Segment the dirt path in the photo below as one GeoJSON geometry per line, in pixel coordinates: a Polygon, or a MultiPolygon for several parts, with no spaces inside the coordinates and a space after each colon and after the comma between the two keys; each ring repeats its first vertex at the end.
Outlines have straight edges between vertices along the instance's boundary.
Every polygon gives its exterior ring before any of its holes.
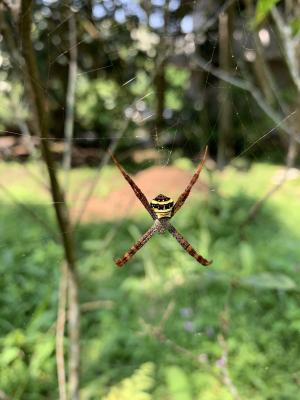
{"type": "MultiPolygon", "coordinates": [[[[105,198],[98,196],[93,196],[90,200],[82,220],[88,222],[106,219],[106,220],[117,219],[131,216],[138,212],[143,212],[143,207],[139,201],[135,196],[131,188],[124,179],[124,184],[119,189],[112,192],[105,198]]],[[[140,172],[134,178],[135,182],[141,189],[149,200],[153,198],[160,193],[170,196],[176,200],[177,196],[183,191],[192,177],[192,173],[172,166],[164,167],[155,166],[140,172]]],[[[199,181],[195,185],[193,189],[194,193],[198,191],[207,191],[207,186],[199,181]]],[[[71,214],[76,215],[77,210],[73,209],[71,214]]]]}

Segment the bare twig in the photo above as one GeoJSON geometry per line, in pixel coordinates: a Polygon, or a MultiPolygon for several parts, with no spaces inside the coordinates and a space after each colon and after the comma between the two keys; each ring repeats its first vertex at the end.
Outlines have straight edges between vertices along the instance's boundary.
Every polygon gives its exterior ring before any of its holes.
{"type": "Polygon", "coordinates": [[[220,346],[222,350],[222,355],[216,363],[221,372],[223,382],[228,389],[232,396],[233,400],[240,400],[240,396],[237,388],[233,382],[230,373],[228,364],[229,354],[228,344],[226,338],[228,334],[229,328],[229,309],[228,304],[226,304],[224,310],[221,314],[220,329],[221,327],[221,334],[218,335],[218,341],[220,346]]]}
{"type": "MultiPolygon", "coordinates": [[[[288,107],[278,94],[277,94],[276,98],[281,110],[282,111],[275,111],[274,107],[269,103],[269,99],[259,91],[258,87],[256,91],[260,92],[260,97],[269,108],[274,110],[278,115],[278,117],[282,118],[280,122],[276,126],[271,129],[268,134],[278,129],[280,131],[284,133],[288,133],[287,128],[290,133],[288,137],[290,139],[297,139],[297,130],[295,130],[293,125],[289,122],[294,118],[298,111],[297,107],[291,112],[288,107]]],[[[246,83],[247,81],[252,87],[256,87],[252,77],[247,68],[244,61],[240,59],[239,67],[246,83]]],[[[272,76],[270,71],[268,75],[268,69],[265,69],[266,75],[264,79],[265,80],[265,84],[270,90],[276,90],[276,86],[268,86],[272,84],[272,76]]],[[[259,140],[259,141],[264,138],[264,134],[259,140]]],[[[241,153],[243,154],[248,148],[241,153]]],[[[300,136],[298,135],[298,136],[300,140],[300,136]]]]}
{"type": "Polygon", "coordinates": [[[174,301],[170,301],[158,325],[154,326],[147,323],[142,319],[141,324],[143,328],[143,333],[152,337],[170,347],[173,351],[186,357],[190,360],[201,366],[205,365],[205,369],[209,369],[210,374],[227,387],[234,400],[240,400],[240,396],[237,388],[234,384],[230,376],[228,365],[228,346],[225,338],[228,328],[228,319],[225,313],[221,314],[226,317],[221,321],[221,325],[222,334],[218,338],[223,352],[221,358],[217,361],[217,365],[221,371],[221,375],[215,371],[215,368],[208,362],[208,358],[194,354],[193,352],[178,344],[167,336],[164,332],[164,326],[174,309],[175,305],[174,301]]]}
{"type": "Polygon", "coordinates": [[[300,85],[299,62],[299,56],[296,49],[297,45],[297,40],[292,38],[292,31],[291,27],[284,22],[284,20],[276,6],[274,6],[271,11],[271,14],[276,25],[276,27],[279,33],[284,50],[285,54],[285,58],[290,74],[297,89],[300,94],[300,85]]]}
{"type": "Polygon", "coordinates": [[[60,284],[58,298],[58,310],[56,328],[56,358],[57,368],[58,382],[59,396],[59,400],[67,400],[66,381],[65,363],[64,352],[64,337],[66,317],[67,288],[68,272],[67,266],[63,263],[60,279],[60,284]]]}
{"type": "MultiPolygon", "coordinates": [[[[201,18],[201,25],[196,29],[197,35],[205,33],[213,26],[214,26],[218,19],[218,17],[221,13],[225,13],[230,6],[234,4],[236,0],[228,0],[224,2],[224,3],[220,5],[218,9],[214,12],[212,17],[208,18],[204,21],[203,22],[201,18]]],[[[201,2],[197,2],[199,3],[194,5],[198,6],[201,10],[201,8],[205,9],[206,6],[204,1],[201,5],[201,2]]],[[[196,18],[197,16],[197,11],[196,13],[196,18]]]]}
{"type": "MultiPolygon", "coordinates": [[[[232,155],[231,143],[232,141],[231,134],[232,136],[232,105],[230,97],[231,89],[230,84],[225,82],[219,88],[218,94],[219,100],[219,121],[218,140],[217,163],[219,169],[222,170],[225,166],[232,155]]],[[[230,7],[228,11],[219,14],[219,40],[220,44],[219,53],[219,64],[222,69],[228,73],[232,70],[232,63],[230,51],[232,46],[232,31],[233,7],[230,7]]]]}
{"type": "Polygon", "coordinates": [[[143,320],[141,320],[141,322],[143,329],[145,333],[146,334],[167,345],[173,350],[177,353],[184,355],[198,364],[203,364],[202,360],[191,351],[182,346],[179,345],[174,341],[168,337],[167,337],[163,331],[163,327],[157,326],[159,327],[155,326],[153,327],[152,325],[148,324],[143,320]]]}
{"type": "Polygon", "coordinates": [[[147,323],[142,318],[141,323],[143,330],[143,334],[149,335],[149,336],[154,338],[160,342],[165,344],[170,347],[173,351],[186,357],[194,362],[198,365],[200,364],[202,367],[204,363],[209,369],[212,375],[214,375],[218,379],[220,377],[216,375],[212,368],[208,363],[207,359],[200,356],[196,355],[191,351],[182,346],[179,345],[174,341],[165,335],[164,330],[164,326],[167,321],[172,313],[174,309],[175,305],[174,301],[170,301],[158,325],[157,326],[153,326],[147,323]]]}
{"type": "Polygon", "coordinates": [[[94,300],[96,301],[92,301],[84,303],[80,305],[80,308],[82,312],[93,311],[99,309],[112,309],[114,305],[114,302],[111,300],[94,300]]]}
{"type": "Polygon", "coordinates": [[[169,318],[173,311],[175,306],[175,302],[173,300],[169,302],[165,310],[160,322],[159,327],[162,328],[163,328],[166,322],[169,318]]]}
{"type": "Polygon", "coordinates": [[[286,167],[284,172],[281,177],[278,181],[273,187],[269,189],[267,193],[252,206],[248,214],[240,226],[240,231],[242,238],[244,235],[244,230],[247,224],[254,219],[265,203],[274,194],[283,186],[287,179],[290,170],[293,166],[296,158],[297,152],[297,145],[294,139],[290,138],[289,146],[288,151],[286,162],[286,167]]]}
{"type": "Polygon", "coordinates": [[[222,384],[226,385],[235,400],[241,400],[238,396],[238,392],[236,390],[236,394],[234,397],[235,390],[234,392],[235,387],[232,383],[232,380],[224,379],[224,375],[220,376],[209,362],[208,358],[204,355],[196,355],[191,351],[182,346],[177,344],[174,340],[170,339],[163,331],[163,326],[154,327],[143,320],[140,320],[144,331],[143,333],[155,339],[171,348],[175,352],[185,357],[195,363],[199,367],[205,368],[215,378],[222,384]]]}
{"type": "MultiPolygon", "coordinates": [[[[66,280],[65,295],[68,299],[68,332],[70,340],[69,357],[69,394],[71,399],[78,397],[79,384],[78,380],[79,372],[80,353],[79,344],[80,337],[79,326],[79,314],[78,287],[77,278],[74,269],[69,268],[64,272],[66,276],[61,278],[66,280]]],[[[64,130],[65,144],[63,164],[65,172],[65,193],[67,192],[69,184],[69,174],[71,166],[72,156],[72,146],[74,127],[74,115],[75,95],[77,71],[77,45],[76,40],[77,36],[76,21],[76,16],[70,7],[69,30],[69,64],[68,83],[66,99],[66,112],[64,130]]],[[[62,395],[65,395],[65,388],[62,387],[62,395]]]]}
{"type": "MultiPolygon", "coordinates": [[[[259,38],[257,30],[253,31],[253,38],[255,46],[255,59],[253,60],[254,72],[258,83],[266,99],[269,104],[273,104],[275,99],[278,99],[278,91],[275,90],[276,86],[272,74],[271,74],[267,63],[265,59],[263,50],[261,42],[259,38]]],[[[255,17],[255,4],[254,0],[245,0],[246,9],[247,17],[251,22],[255,17]]]]}
{"type": "MultiPolygon", "coordinates": [[[[259,200],[253,205],[245,219],[240,226],[240,231],[242,238],[244,235],[244,229],[247,224],[256,217],[257,214],[267,200],[283,186],[288,177],[289,171],[293,166],[296,158],[297,150],[296,135],[300,131],[298,130],[299,122],[293,118],[286,124],[292,133],[294,134],[289,137],[289,145],[285,171],[278,182],[259,200]]],[[[284,53],[287,65],[291,76],[296,87],[299,92],[300,86],[300,80],[298,59],[296,56],[295,42],[292,37],[290,27],[285,25],[283,18],[275,6],[274,6],[271,12],[281,38],[282,44],[284,48],[284,53]]],[[[255,42],[258,55],[263,68],[265,77],[264,82],[267,87],[268,91],[272,91],[282,111],[286,114],[288,114],[288,106],[278,93],[279,93],[278,89],[272,74],[267,64],[264,59],[261,46],[256,32],[255,35],[255,42]]],[[[251,0],[247,0],[248,13],[253,12],[253,6],[251,0]]],[[[251,78],[245,72],[245,68],[243,68],[244,74],[248,82],[251,78]]],[[[293,112],[292,115],[297,118],[298,113],[293,112]]]]}
{"type": "Polygon", "coordinates": [[[70,9],[71,14],[69,20],[69,39],[70,45],[69,56],[69,66],[68,83],[66,99],[66,111],[64,131],[65,139],[65,145],[64,158],[63,163],[66,174],[65,184],[66,186],[65,191],[67,191],[69,172],[71,166],[72,150],[72,145],[74,126],[74,114],[75,92],[76,85],[77,67],[77,52],[76,39],[77,35],[76,28],[76,19],[73,11],[70,9]]]}
{"type": "Polygon", "coordinates": [[[273,98],[275,98],[278,104],[284,115],[288,115],[289,111],[288,106],[280,94],[280,91],[277,84],[275,79],[268,64],[265,59],[263,49],[258,36],[257,32],[254,32],[254,39],[257,53],[256,57],[257,59],[257,63],[261,65],[262,75],[261,79],[265,82],[261,84],[264,85],[264,88],[266,99],[270,105],[273,103],[273,98]]]}
{"type": "Polygon", "coordinates": [[[193,57],[193,60],[199,67],[215,76],[220,79],[250,93],[255,100],[258,105],[265,113],[276,125],[276,127],[281,128],[284,132],[293,137],[300,144],[300,137],[295,135],[295,132],[286,123],[286,121],[289,117],[289,115],[285,117],[281,115],[275,110],[266,102],[259,89],[250,82],[244,80],[239,78],[234,77],[228,74],[224,71],[219,69],[212,66],[211,63],[203,59],[201,56],[198,55],[193,57]]]}
{"type": "Polygon", "coordinates": [[[222,349],[222,355],[220,359],[217,364],[220,369],[221,369],[223,380],[223,382],[228,389],[231,394],[233,399],[236,400],[240,400],[240,396],[237,388],[234,384],[232,380],[229,372],[228,361],[228,345],[222,333],[218,337],[218,341],[220,346],[222,349]]]}
{"type": "Polygon", "coordinates": [[[74,268],[69,268],[68,271],[68,331],[70,340],[69,359],[69,395],[71,400],[79,400],[79,379],[80,353],[80,328],[79,324],[80,312],[78,296],[78,286],[77,277],[74,268]]]}

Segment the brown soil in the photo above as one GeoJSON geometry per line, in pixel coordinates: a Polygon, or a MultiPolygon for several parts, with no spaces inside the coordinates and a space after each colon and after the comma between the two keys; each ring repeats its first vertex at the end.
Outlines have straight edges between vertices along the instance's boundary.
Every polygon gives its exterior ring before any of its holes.
{"type": "MultiPolygon", "coordinates": [[[[103,198],[96,196],[91,197],[84,214],[82,220],[88,222],[106,219],[106,220],[123,218],[132,216],[134,213],[143,211],[143,206],[135,196],[129,184],[124,180],[124,185],[120,188],[110,193],[107,197],[103,198]]],[[[162,167],[155,166],[138,173],[134,178],[135,182],[140,188],[149,200],[153,198],[160,193],[170,196],[176,200],[177,196],[183,191],[193,175],[191,173],[172,166],[162,167]]],[[[199,181],[194,186],[193,191],[207,191],[207,186],[199,181]]],[[[73,209],[71,214],[76,215],[78,210],[73,209]]]]}

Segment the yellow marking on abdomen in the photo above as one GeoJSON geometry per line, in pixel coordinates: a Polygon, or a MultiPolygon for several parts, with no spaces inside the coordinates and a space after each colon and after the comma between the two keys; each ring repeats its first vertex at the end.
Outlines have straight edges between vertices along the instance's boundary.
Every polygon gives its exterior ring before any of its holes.
{"type": "Polygon", "coordinates": [[[174,201],[170,198],[164,195],[160,194],[154,199],[149,203],[151,207],[154,211],[158,218],[164,218],[168,217],[170,218],[172,214],[172,210],[174,205],[174,201]]]}
{"type": "Polygon", "coordinates": [[[151,204],[160,204],[164,205],[166,204],[173,203],[173,200],[169,199],[171,200],[162,201],[158,201],[154,200],[151,201],[151,204]]]}

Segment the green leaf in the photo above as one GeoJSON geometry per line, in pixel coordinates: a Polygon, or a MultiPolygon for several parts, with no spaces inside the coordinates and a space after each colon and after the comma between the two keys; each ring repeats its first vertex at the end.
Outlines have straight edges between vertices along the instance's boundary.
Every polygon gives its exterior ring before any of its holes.
{"type": "Polygon", "coordinates": [[[255,22],[256,25],[260,24],[265,18],[273,7],[274,6],[280,1],[278,0],[259,0],[257,3],[256,9],[255,22]]]}
{"type": "Polygon", "coordinates": [[[168,388],[172,399],[175,400],[192,400],[192,395],[190,389],[190,383],[188,377],[182,368],[175,366],[171,366],[166,369],[166,379],[168,388]]]}
{"type": "Polygon", "coordinates": [[[19,348],[15,347],[8,347],[10,348],[6,348],[2,351],[1,358],[1,363],[2,367],[6,367],[12,362],[20,356],[20,352],[19,348]]]}
{"type": "Polygon", "coordinates": [[[51,358],[51,356],[54,352],[55,347],[55,343],[53,339],[53,337],[48,338],[46,337],[41,337],[41,342],[37,343],[35,347],[34,352],[31,358],[30,369],[32,375],[36,377],[38,377],[41,373],[47,362],[50,362],[51,358]]]}
{"type": "Polygon", "coordinates": [[[300,20],[299,18],[295,18],[290,24],[292,31],[293,36],[297,35],[299,33],[300,29],[300,20]]]}

